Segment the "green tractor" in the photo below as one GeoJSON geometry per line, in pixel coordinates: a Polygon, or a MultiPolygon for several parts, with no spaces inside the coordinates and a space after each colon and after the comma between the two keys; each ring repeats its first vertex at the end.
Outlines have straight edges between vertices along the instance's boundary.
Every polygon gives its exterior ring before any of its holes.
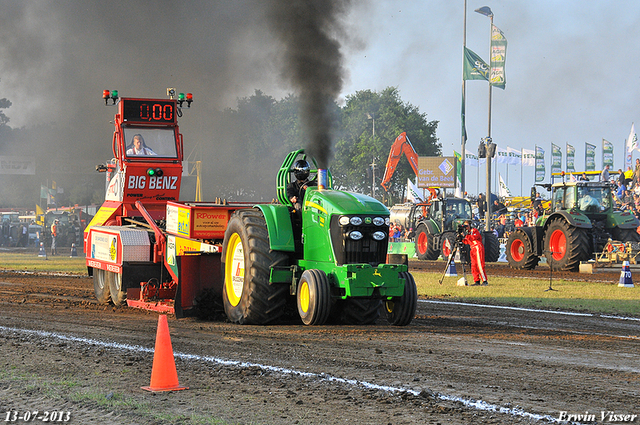
{"type": "Polygon", "coordinates": [[[545,258],[553,271],[570,270],[578,270],[580,262],[593,259],[596,252],[601,252],[609,240],[625,242],[639,242],[640,236],[637,232],[640,222],[632,213],[615,209],[610,184],[605,182],[577,181],[540,185],[551,191],[551,208],[537,219],[535,226],[517,228],[509,236],[506,247],[506,256],[511,267],[515,269],[532,269],[536,267],[542,254],[545,258]]]}
{"type": "Polygon", "coordinates": [[[268,324],[276,321],[286,314],[288,309],[296,310],[305,325],[321,325],[329,321],[351,324],[373,324],[384,310],[390,325],[407,326],[414,317],[417,305],[417,291],[415,282],[406,264],[386,264],[389,230],[389,211],[382,203],[368,196],[332,189],[331,175],[325,170],[318,170],[316,162],[305,154],[304,149],[289,153],[277,175],[277,195],[279,204],[259,204],[252,208],[236,210],[230,217],[223,242],[222,265],[224,277],[223,302],[227,316],[233,322],[251,324],[268,324]],[[301,211],[295,211],[285,189],[292,180],[293,165],[300,159],[306,160],[316,168],[311,170],[310,180],[319,179],[317,185],[308,187],[303,195],[301,211]]]}

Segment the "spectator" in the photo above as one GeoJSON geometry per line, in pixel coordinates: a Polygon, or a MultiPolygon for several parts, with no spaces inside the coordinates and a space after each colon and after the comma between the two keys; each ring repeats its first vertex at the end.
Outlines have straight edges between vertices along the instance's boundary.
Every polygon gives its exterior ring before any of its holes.
{"type": "Polygon", "coordinates": [[[625,182],[625,186],[629,188],[633,180],[633,174],[634,174],[632,169],[630,165],[627,170],[624,174],[625,182]]]}
{"type": "Polygon", "coordinates": [[[487,208],[486,201],[483,194],[481,192],[478,196],[477,204],[479,212],[480,219],[483,219],[485,215],[485,212],[487,208]]]}
{"type": "Polygon", "coordinates": [[[589,181],[589,179],[587,175],[586,176],[586,172],[583,172],[579,179],[579,181],[589,181]]]}
{"type": "Polygon", "coordinates": [[[495,200],[494,203],[494,213],[499,215],[503,214],[507,212],[507,209],[505,205],[497,200],[495,200]]]}
{"type": "Polygon", "coordinates": [[[606,165],[600,175],[600,181],[603,182],[607,182],[610,180],[609,169],[610,168],[609,165],[606,165]]]}

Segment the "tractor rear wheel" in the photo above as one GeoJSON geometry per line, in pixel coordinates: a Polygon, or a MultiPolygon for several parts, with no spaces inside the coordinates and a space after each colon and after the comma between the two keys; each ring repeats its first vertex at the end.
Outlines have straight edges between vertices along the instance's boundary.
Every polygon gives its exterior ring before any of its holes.
{"type": "Polygon", "coordinates": [[[581,261],[585,261],[589,259],[591,254],[591,244],[588,236],[585,230],[572,226],[563,219],[555,219],[548,227],[545,234],[544,241],[545,255],[548,263],[552,270],[557,271],[562,271],[577,270],[581,261]]]}
{"type": "Polygon", "coordinates": [[[94,268],[93,270],[94,292],[99,304],[108,304],[110,299],[110,292],[108,283],[106,281],[106,271],[101,269],[94,268]]]}
{"type": "Polygon", "coordinates": [[[269,236],[264,216],[261,211],[254,209],[243,209],[235,212],[231,217],[228,223],[224,238],[222,259],[224,272],[223,301],[225,312],[230,321],[241,324],[255,324],[262,325],[274,322],[284,314],[289,290],[289,286],[277,284],[271,285],[269,281],[271,268],[275,266],[288,266],[288,257],[284,253],[270,250],[269,236]]]}
{"type": "Polygon", "coordinates": [[[370,325],[375,323],[380,316],[381,299],[361,298],[347,298],[341,306],[341,322],[345,324],[354,325],[370,325]]]}
{"type": "Polygon", "coordinates": [[[415,249],[418,259],[423,260],[436,260],[439,255],[439,250],[435,246],[433,239],[434,235],[430,233],[425,225],[422,224],[417,227],[415,239],[415,249]]]}
{"type": "Polygon", "coordinates": [[[441,242],[441,250],[440,250],[442,257],[446,260],[454,249],[456,241],[456,235],[452,232],[447,232],[442,235],[441,242]]]}
{"type": "Polygon", "coordinates": [[[482,232],[483,238],[483,243],[485,251],[485,262],[497,262],[500,257],[500,244],[499,240],[493,232],[489,231],[482,232]]]}
{"type": "Polygon", "coordinates": [[[539,261],[539,257],[534,252],[531,240],[525,232],[517,230],[510,234],[506,246],[506,256],[511,268],[518,269],[532,270],[536,267],[539,261]]]}
{"type": "Polygon", "coordinates": [[[108,283],[110,295],[113,304],[117,306],[125,304],[126,300],[126,292],[122,288],[122,275],[114,272],[107,272],[106,276],[106,280],[108,283]]]}
{"type": "Polygon", "coordinates": [[[417,307],[417,288],[412,275],[408,272],[402,272],[398,275],[405,280],[404,291],[403,295],[399,297],[394,297],[390,300],[385,300],[384,306],[388,323],[395,326],[405,326],[411,323],[412,319],[414,318],[417,307]]]}
{"type": "Polygon", "coordinates": [[[323,325],[327,320],[331,311],[331,300],[330,285],[327,276],[323,271],[315,269],[308,269],[303,272],[297,286],[297,292],[296,296],[298,312],[302,321],[305,325],[323,325]]]}

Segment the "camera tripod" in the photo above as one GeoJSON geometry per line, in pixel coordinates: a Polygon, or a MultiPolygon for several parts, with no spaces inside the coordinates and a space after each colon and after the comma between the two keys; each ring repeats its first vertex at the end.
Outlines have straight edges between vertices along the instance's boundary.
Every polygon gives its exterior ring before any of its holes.
{"type": "Polygon", "coordinates": [[[460,252],[461,264],[465,286],[469,286],[468,285],[466,277],[466,273],[464,263],[463,253],[460,249],[461,242],[460,242],[457,237],[450,254],[445,267],[445,270],[439,281],[439,284],[442,285],[443,280],[452,262],[455,262],[455,257],[456,253],[460,252]]]}

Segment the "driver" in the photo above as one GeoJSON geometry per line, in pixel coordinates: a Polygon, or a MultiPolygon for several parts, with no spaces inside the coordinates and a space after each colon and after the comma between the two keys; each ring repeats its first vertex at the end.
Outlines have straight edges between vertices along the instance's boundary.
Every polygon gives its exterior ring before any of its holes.
{"type": "Polygon", "coordinates": [[[597,198],[592,197],[588,191],[582,191],[581,195],[582,195],[579,200],[579,206],[580,210],[586,211],[590,206],[600,208],[601,206],[597,198]]]}
{"type": "Polygon", "coordinates": [[[300,159],[293,164],[293,172],[296,178],[296,180],[289,183],[286,188],[287,198],[292,202],[293,206],[296,211],[301,211],[302,203],[306,189],[310,186],[316,186],[317,182],[314,180],[310,181],[309,177],[311,166],[305,159],[300,159]]]}
{"type": "Polygon", "coordinates": [[[132,143],[126,151],[126,155],[157,155],[151,148],[147,147],[142,136],[139,134],[133,135],[132,143]]]}

